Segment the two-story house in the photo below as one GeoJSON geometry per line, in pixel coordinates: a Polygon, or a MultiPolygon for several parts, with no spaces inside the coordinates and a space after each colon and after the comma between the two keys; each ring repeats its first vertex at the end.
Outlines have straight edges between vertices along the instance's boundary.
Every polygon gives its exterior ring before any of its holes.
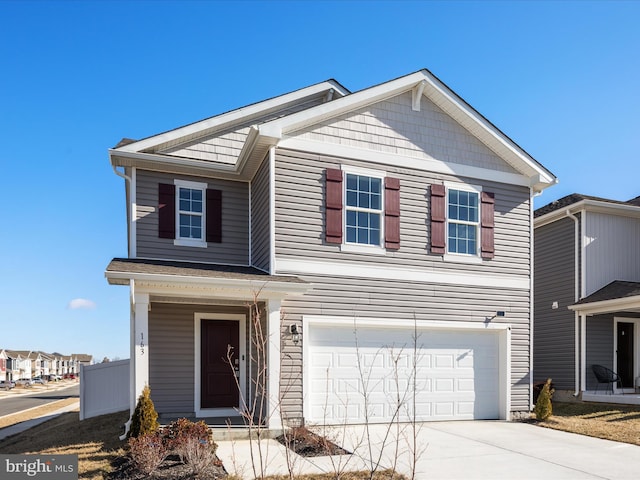
{"type": "Polygon", "coordinates": [[[536,210],[534,223],[535,231],[535,303],[534,372],[536,381],[552,378],[558,395],[564,393],[579,396],[584,400],[631,403],[640,403],[640,397],[630,395],[640,384],[640,252],[637,239],[640,235],[640,196],[626,202],[578,194],[571,194],[536,210]],[[628,393],[622,397],[607,395],[608,385],[599,385],[592,369],[592,365],[601,365],[619,374],[623,383],[612,385],[614,393],[628,393]],[[604,396],[595,394],[596,390],[602,392],[604,396]]]}
{"type": "Polygon", "coordinates": [[[8,357],[5,350],[4,349],[0,349],[0,382],[2,382],[10,380],[10,377],[8,377],[7,372],[7,361],[8,357]]]}
{"type": "MultiPolygon", "coordinates": [[[[115,173],[125,180],[129,258],[114,258],[105,271],[109,283],[131,288],[131,410],[146,383],[162,420],[182,416],[212,419],[234,415],[244,399],[258,398],[264,402],[268,427],[281,427],[281,420],[334,424],[389,421],[397,416],[397,385],[410,386],[418,420],[509,419],[512,413],[531,410],[532,197],[557,181],[550,172],[426,69],[353,93],[333,79],[140,140],[124,140],[108,152],[115,173]],[[254,340],[262,331],[268,339],[263,363],[254,340]]],[[[405,404],[399,416],[408,416],[405,404]]]]}

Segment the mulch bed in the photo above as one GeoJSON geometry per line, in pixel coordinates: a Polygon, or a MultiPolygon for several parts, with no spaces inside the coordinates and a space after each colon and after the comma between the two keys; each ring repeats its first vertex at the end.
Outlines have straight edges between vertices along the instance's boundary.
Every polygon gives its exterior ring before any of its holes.
{"type": "Polygon", "coordinates": [[[311,457],[331,455],[350,455],[351,453],[331,441],[325,437],[319,435],[309,430],[305,427],[295,427],[290,429],[287,433],[275,438],[275,439],[299,455],[305,457],[311,457]]]}
{"type": "MultiPolygon", "coordinates": [[[[193,474],[190,468],[179,460],[176,455],[170,455],[161,465],[155,473],[150,477],[135,470],[132,463],[128,457],[120,457],[112,464],[113,470],[106,478],[109,480],[142,480],[146,479],[163,480],[185,480],[194,478],[193,474]]],[[[223,478],[228,475],[221,462],[213,467],[211,476],[207,477],[199,476],[198,478],[204,480],[205,478],[216,479],[223,478]]]]}

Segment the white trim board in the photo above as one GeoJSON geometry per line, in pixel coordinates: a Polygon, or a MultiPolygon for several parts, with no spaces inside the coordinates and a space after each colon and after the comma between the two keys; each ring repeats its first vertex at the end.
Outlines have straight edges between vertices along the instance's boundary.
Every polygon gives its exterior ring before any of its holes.
{"type": "Polygon", "coordinates": [[[487,181],[491,181],[529,187],[532,181],[527,177],[519,174],[441,161],[442,160],[409,157],[391,153],[364,149],[324,142],[295,138],[285,138],[279,142],[278,148],[296,150],[337,157],[341,157],[370,162],[374,164],[392,166],[395,170],[404,168],[471,178],[487,181]]]}
{"type": "Polygon", "coordinates": [[[304,260],[276,259],[276,274],[317,275],[359,277],[363,278],[400,281],[412,281],[430,283],[456,285],[469,285],[474,286],[528,290],[530,285],[528,276],[513,276],[483,273],[463,273],[447,271],[446,267],[437,269],[440,271],[402,268],[389,265],[364,265],[360,262],[332,262],[326,261],[304,260]]]}

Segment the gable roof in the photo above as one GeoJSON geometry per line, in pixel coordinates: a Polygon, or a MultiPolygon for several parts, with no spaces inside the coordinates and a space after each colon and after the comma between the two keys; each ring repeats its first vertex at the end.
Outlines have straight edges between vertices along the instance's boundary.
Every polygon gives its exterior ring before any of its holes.
{"type": "Polygon", "coordinates": [[[250,180],[271,147],[286,142],[288,135],[312,125],[407,92],[412,92],[413,108],[420,110],[420,98],[426,97],[529,181],[526,183],[538,192],[556,182],[555,176],[430,72],[423,69],[416,72],[352,93],[332,79],[303,89],[244,107],[182,127],[137,141],[124,140],[109,152],[112,166],[132,166],[203,175],[214,173],[220,178],[250,180]],[[247,129],[240,152],[235,163],[205,160],[166,153],[168,148],[188,143],[240,126],[247,129]]]}
{"type": "Polygon", "coordinates": [[[621,201],[594,196],[576,193],[572,193],[535,210],[534,212],[535,226],[540,226],[551,222],[566,216],[566,211],[573,213],[586,209],[599,212],[623,214],[635,216],[640,216],[640,196],[626,201],[621,201]]]}

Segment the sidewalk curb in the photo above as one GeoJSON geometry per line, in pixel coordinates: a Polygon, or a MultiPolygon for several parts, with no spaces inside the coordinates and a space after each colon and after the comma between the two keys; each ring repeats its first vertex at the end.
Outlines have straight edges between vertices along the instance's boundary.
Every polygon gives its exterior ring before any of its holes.
{"type": "Polygon", "coordinates": [[[22,432],[56,417],[62,414],[79,408],[79,399],[78,401],[42,416],[13,425],[0,429],[0,441],[1,441],[11,436],[22,432]]]}

